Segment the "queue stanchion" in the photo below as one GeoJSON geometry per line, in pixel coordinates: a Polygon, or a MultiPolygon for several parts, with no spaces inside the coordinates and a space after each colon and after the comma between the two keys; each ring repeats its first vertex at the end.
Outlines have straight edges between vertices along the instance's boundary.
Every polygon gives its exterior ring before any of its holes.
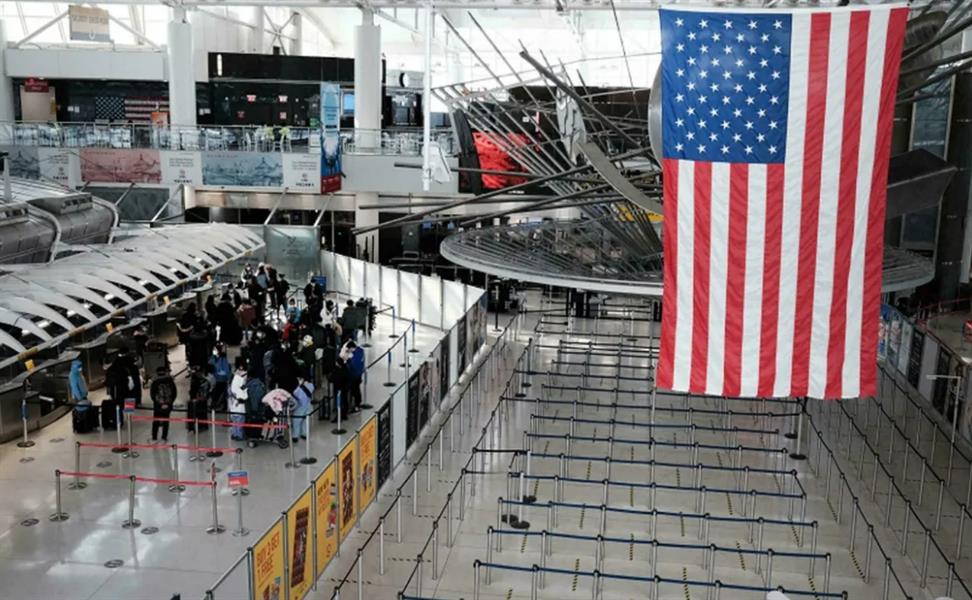
{"type": "Polygon", "coordinates": [[[396,314],[396,310],[394,306],[391,307],[392,315],[392,331],[388,338],[395,338],[399,337],[396,331],[396,321],[397,319],[396,314]]]}
{"type": "Polygon", "coordinates": [[[68,514],[62,510],[61,479],[61,471],[55,468],[55,512],[49,516],[49,520],[53,522],[62,522],[68,520],[69,516],[68,514]]]}
{"type": "Polygon", "coordinates": [[[199,446],[199,426],[198,419],[192,419],[193,429],[193,436],[195,449],[189,459],[190,462],[197,462],[202,461],[206,456],[198,450],[199,446]]]}
{"type": "MultiPolygon", "coordinates": [[[[211,447],[205,454],[206,457],[212,458],[221,457],[224,453],[217,448],[216,439],[216,413],[215,409],[211,409],[210,414],[211,436],[211,447]]],[[[197,426],[198,428],[198,421],[197,426]]]]}
{"type": "Polygon", "coordinates": [[[218,522],[217,484],[215,478],[211,483],[212,520],[213,519],[211,526],[206,529],[206,534],[220,534],[225,531],[225,527],[218,522]]]}
{"type": "Polygon", "coordinates": [[[21,406],[22,434],[22,440],[16,444],[18,448],[29,448],[34,446],[36,443],[28,438],[28,412],[26,398],[22,400],[21,406]]]}
{"type": "Polygon", "coordinates": [[[285,465],[286,468],[297,468],[301,466],[301,463],[295,458],[295,451],[296,439],[293,425],[292,402],[288,402],[286,406],[286,426],[285,431],[287,438],[289,448],[290,460],[285,465]]]}
{"type": "Polygon", "coordinates": [[[115,407],[116,419],[116,446],[111,449],[111,452],[117,454],[125,454],[130,449],[123,444],[121,431],[123,422],[122,418],[121,407],[117,403],[115,407]]]}
{"type": "Polygon", "coordinates": [[[298,461],[303,465],[315,464],[317,461],[316,457],[311,456],[311,449],[310,449],[312,437],[311,432],[311,425],[314,420],[310,418],[314,411],[304,416],[303,417],[305,425],[306,436],[305,443],[305,456],[298,461]]]}
{"type": "Polygon", "coordinates": [[[368,371],[367,367],[364,371],[362,384],[363,388],[363,393],[362,402],[359,409],[366,410],[370,410],[375,407],[367,402],[368,392],[368,371]]]}
{"type": "Polygon", "coordinates": [[[135,492],[136,476],[130,474],[129,479],[129,498],[128,519],[122,522],[121,527],[125,529],[133,529],[138,527],[141,525],[141,521],[135,518],[135,492]]]}
{"type": "Polygon", "coordinates": [[[336,427],[330,431],[335,435],[344,435],[347,431],[342,426],[342,415],[341,406],[344,399],[341,395],[346,392],[344,390],[340,390],[335,394],[336,402],[336,408],[337,416],[336,427]]]}
{"type": "Polygon", "coordinates": [[[391,377],[392,357],[392,348],[389,348],[387,355],[386,380],[383,386],[386,387],[394,387],[396,384],[392,381],[391,377]]]}
{"type": "MultiPolygon", "coordinates": [[[[236,456],[235,471],[244,471],[242,458],[243,454],[243,448],[237,448],[235,452],[236,456]]],[[[235,487],[231,490],[231,495],[235,496],[239,494],[244,495],[249,495],[249,491],[248,487],[244,485],[245,486],[235,487]]]]}
{"type": "Polygon", "coordinates": [[[416,323],[413,318],[411,321],[411,348],[407,351],[410,353],[417,353],[420,351],[416,347],[416,343],[415,339],[416,333],[416,323]]]}
{"type": "Polygon", "coordinates": [[[80,464],[81,442],[76,442],[75,457],[75,472],[74,481],[68,485],[68,489],[83,489],[87,487],[87,483],[80,480],[77,474],[81,471],[80,464]]]}
{"type": "Polygon", "coordinates": [[[129,447],[127,453],[123,453],[123,457],[134,459],[138,458],[139,454],[135,448],[133,438],[134,433],[133,420],[133,412],[127,413],[128,431],[128,443],[129,447]]]}
{"type": "Polygon", "coordinates": [[[186,489],[186,486],[180,483],[179,466],[178,448],[176,444],[170,445],[173,464],[173,482],[168,487],[169,492],[180,493],[186,489]]]}
{"type": "Polygon", "coordinates": [[[402,368],[406,368],[408,358],[407,355],[407,348],[408,344],[409,330],[405,329],[402,335],[402,345],[401,354],[403,362],[398,365],[402,368]]]}
{"type": "MultiPolygon", "coordinates": [[[[234,537],[244,537],[250,533],[249,529],[245,528],[243,514],[243,493],[236,494],[237,500],[237,528],[231,532],[234,537]]],[[[238,488],[241,490],[245,488],[238,488]]]]}

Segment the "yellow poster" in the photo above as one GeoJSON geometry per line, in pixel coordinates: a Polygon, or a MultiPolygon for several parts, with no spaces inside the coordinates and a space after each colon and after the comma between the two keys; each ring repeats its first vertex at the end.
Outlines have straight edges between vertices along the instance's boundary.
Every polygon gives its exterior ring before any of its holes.
{"type": "Polygon", "coordinates": [[[360,480],[359,485],[359,502],[360,512],[364,511],[374,499],[376,491],[375,484],[377,424],[377,416],[373,416],[360,430],[358,435],[359,445],[360,480]]]}
{"type": "Polygon", "coordinates": [[[302,600],[313,584],[313,558],[311,552],[311,524],[312,494],[309,488],[291,507],[287,513],[287,556],[289,563],[289,600],[302,600]]]}
{"type": "Polygon", "coordinates": [[[356,450],[357,438],[353,438],[340,452],[338,458],[338,475],[340,499],[340,537],[342,542],[352,530],[357,514],[358,491],[356,483],[358,479],[359,468],[356,450]]]}
{"type": "Polygon", "coordinates": [[[262,600],[283,600],[284,596],[283,589],[284,566],[283,553],[283,523],[281,518],[270,529],[253,547],[253,583],[255,598],[262,600]]]}
{"type": "Polygon", "coordinates": [[[337,536],[338,510],[337,501],[336,464],[332,461],[325,469],[315,482],[316,494],[317,561],[317,571],[318,575],[322,574],[337,550],[338,543],[337,536]]]}

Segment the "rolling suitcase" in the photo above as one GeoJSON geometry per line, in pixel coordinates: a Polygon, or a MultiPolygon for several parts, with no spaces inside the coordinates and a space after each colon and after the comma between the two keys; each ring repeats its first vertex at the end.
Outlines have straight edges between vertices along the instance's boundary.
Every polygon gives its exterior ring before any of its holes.
{"type": "Polygon", "coordinates": [[[73,431],[78,434],[83,434],[91,432],[98,428],[99,410],[99,406],[89,405],[81,411],[76,408],[72,410],[72,423],[73,431]]]}
{"type": "Polygon", "coordinates": [[[118,412],[116,408],[120,409],[119,403],[110,399],[104,399],[100,406],[100,416],[101,428],[106,431],[114,431],[119,427],[118,412]]]}

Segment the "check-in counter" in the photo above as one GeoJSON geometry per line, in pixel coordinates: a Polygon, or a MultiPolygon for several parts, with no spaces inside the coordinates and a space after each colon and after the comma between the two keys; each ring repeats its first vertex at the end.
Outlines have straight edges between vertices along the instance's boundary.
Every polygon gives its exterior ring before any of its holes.
{"type": "Polygon", "coordinates": [[[66,352],[60,358],[44,361],[35,367],[0,385],[0,443],[21,437],[23,431],[22,410],[24,399],[26,402],[28,430],[33,431],[46,426],[70,411],[69,400],[69,381],[70,363],[80,354],[76,352],[66,352]]]}
{"type": "Polygon", "coordinates": [[[106,330],[101,330],[101,332],[85,341],[72,345],[71,349],[78,352],[82,365],[82,371],[86,379],[89,389],[95,389],[103,386],[105,381],[105,363],[107,356],[107,345],[109,334],[106,330]]]}

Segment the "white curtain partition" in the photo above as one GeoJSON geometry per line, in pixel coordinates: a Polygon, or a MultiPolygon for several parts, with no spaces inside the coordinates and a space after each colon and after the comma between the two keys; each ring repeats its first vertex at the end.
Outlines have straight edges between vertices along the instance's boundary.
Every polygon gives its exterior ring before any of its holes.
{"type": "Polygon", "coordinates": [[[396,314],[401,316],[401,308],[399,304],[399,290],[398,279],[399,271],[391,268],[382,266],[380,267],[381,279],[381,304],[384,306],[390,306],[394,307],[396,314]]]}
{"type": "Polygon", "coordinates": [[[356,297],[370,297],[379,303],[381,308],[394,306],[398,317],[407,320],[414,319],[420,323],[449,330],[475,303],[484,290],[460,283],[394,269],[329,252],[322,252],[320,270],[328,279],[328,290],[356,297]]]}
{"type": "Polygon", "coordinates": [[[427,276],[420,277],[421,303],[421,315],[420,322],[430,325],[441,326],[443,313],[442,282],[439,278],[427,276]]]}
{"type": "Polygon", "coordinates": [[[443,302],[444,320],[451,328],[451,324],[456,323],[465,314],[463,294],[463,284],[452,281],[444,281],[444,297],[443,302]]]}
{"type": "Polygon", "coordinates": [[[402,317],[411,320],[421,321],[421,316],[419,303],[420,283],[420,275],[403,271],[400,274],[400,285],[401,313],[402,317]]]}
{"type": "Polygon", "coordinates": [[[365,265],[364,261],[350,260],[350,283],[348,293],[355,299],[365,296],[365,284],[364,280],[365,272],[365,265]]]}

